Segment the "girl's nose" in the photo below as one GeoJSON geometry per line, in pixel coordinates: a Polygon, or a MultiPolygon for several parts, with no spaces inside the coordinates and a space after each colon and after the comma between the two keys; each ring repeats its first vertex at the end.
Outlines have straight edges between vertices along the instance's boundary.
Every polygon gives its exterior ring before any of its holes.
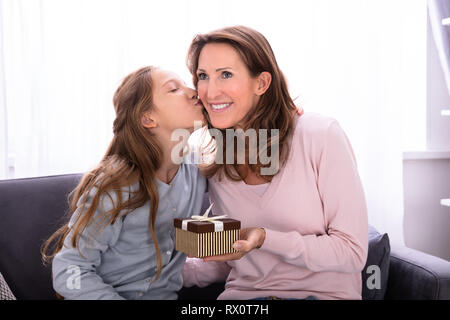
{"type": "Polygon", "coordinates": [[[198,94],[196,90],[189,88],[188,89],[188,96],[192,99],[196,99],[198,98],[198,94]]]}

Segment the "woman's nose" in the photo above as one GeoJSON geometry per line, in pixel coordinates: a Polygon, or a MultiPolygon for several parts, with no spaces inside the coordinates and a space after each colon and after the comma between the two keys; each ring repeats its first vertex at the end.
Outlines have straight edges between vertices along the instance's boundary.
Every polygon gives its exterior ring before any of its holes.
{"type": "Polygon", "coordinates": [[[220,92],[219,87],[213,82],[215,81],[209,81],[208,85],[206,91],[207,89],[206,95],[207,99],[213,101],[219,96],[220,92]]]}

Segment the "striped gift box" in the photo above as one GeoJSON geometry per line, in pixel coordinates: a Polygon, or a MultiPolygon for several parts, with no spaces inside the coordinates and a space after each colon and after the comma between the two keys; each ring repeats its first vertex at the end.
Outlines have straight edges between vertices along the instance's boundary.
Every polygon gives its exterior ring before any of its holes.
{"type": "Polygon", "coordinates": [[[228,218],[224,218],[211,221],[194,221],[190,219],[181,219],[177,218],[173,220],[176,232],[175,237],[175,249],[185,253],[193,257],[203,258],[202,257],[226,254],[238,252],[232,248],[235,241],[239,240],[239,234],[241,226],[240,221],[228,218]]]}

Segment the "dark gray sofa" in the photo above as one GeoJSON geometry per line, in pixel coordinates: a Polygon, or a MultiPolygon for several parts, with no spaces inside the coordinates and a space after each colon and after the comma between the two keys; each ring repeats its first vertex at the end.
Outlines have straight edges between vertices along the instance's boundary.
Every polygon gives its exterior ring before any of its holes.
{"type": "MultiPolygon", "coordinates": [[[[67,209],[67,194],[74,189],[81,177],[80,173],[54,176],[20,179],[0,180],[0,271],[13,293],[17,299],[56,299],[55,293],[52,287],[50,267],[44,267],[41,261],[40,250],[41,243],[64,222],[64,215],[67,209]]],[[[450,299],[450,262],[406,247],[390,247],[390,252],[387,279],[387,286],[383,292],[383,299],[450,299]]],[[[180,299],[215,299],[223,289],[223,283],[218,283],[205,288],[183,288],[179,293],[180,299]]],[[[204,201],[204,207],[209,203],[206,195],[204,201]]]]}

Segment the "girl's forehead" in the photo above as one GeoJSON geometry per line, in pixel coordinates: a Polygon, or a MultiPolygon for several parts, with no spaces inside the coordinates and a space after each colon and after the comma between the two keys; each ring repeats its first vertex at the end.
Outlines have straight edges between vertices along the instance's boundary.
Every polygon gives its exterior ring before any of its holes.
{"type": "Polygon", "coordinates": [[[153,75],[153,80],[159,84],[161,86],[162,86],[167,82],[171,80],[183,82],[181,78],[174,72],[165,69],[159,68],[154,70],[153,75]]]}

